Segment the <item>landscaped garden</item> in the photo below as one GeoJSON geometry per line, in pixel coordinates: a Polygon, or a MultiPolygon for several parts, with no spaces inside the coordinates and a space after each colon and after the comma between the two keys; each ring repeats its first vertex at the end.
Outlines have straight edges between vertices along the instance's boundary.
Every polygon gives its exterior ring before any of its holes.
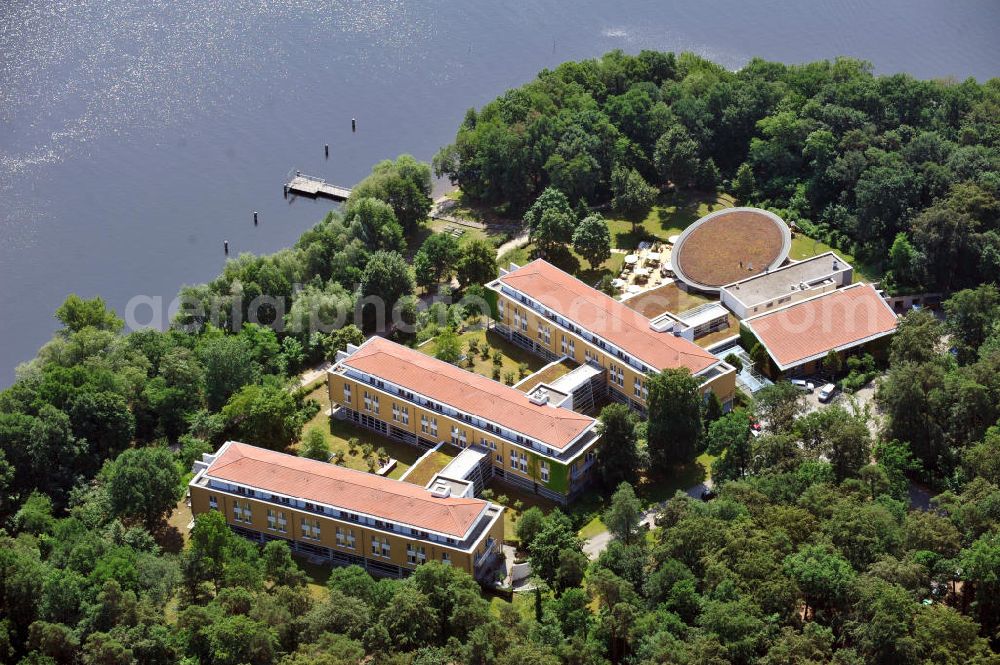
{"type": "MultiPolygon", "coordinates": [[[[456,364],[465,369],[489,378],[504,381],[512,378],[511,384],[538,370],[545,365],[545,361],[508,341],[493,330],[466,330],[457,335],[459,346],[466,358],[456,364]],[[499,367],[499,379],[494,376],[494,367],[499,367]],[[474,351],[470,353],[470,344],[473,344],[474,351]],[[499,366],[495,363],[498,356],[500,360],[499,366]]],[[[434,338],[417,347],[419,351],[434,357],[438,350],[438,338],[434,338]]]]}
{"type": "Polygon", "coordinates": [[[304,432],[314,427],[323,433],[332,453],[331,463],[340,462],[342,466],[365,472],[370,470],[370,460],[377,459],[377,454],[380,448],[391,458],[396,459],[396,464],[386,476],[397,479],[413,465],[423,452],[419,448],[377,434],[371,431],[324,414],[331,408],[326,385],[324,384],[309,394],[307,398],[316,400],[321,406],[320,410],[303,428],[304,432]]]}

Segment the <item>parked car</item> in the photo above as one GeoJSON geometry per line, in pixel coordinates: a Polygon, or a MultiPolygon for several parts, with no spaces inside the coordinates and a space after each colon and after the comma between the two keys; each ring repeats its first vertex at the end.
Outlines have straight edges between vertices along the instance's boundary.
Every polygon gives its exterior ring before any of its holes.
{"type": "Polygon", "coordinates": [[[821,387],[818,394],[818,398],[820,402],[828,402],[833,396],[837,390],[836,385],[832,383],[828,383],[821,387]]]}
{"type": "Polygon", "coordinates": [[[792,379],[791,383],[803,392],[811,394],[815,388],[814,384],[805,380],[799,379],[792,379]]]}

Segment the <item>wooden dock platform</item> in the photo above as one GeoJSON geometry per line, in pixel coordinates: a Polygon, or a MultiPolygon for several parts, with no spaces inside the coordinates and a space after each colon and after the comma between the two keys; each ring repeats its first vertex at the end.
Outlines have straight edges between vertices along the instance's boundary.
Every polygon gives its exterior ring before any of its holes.
{"type": "Polygon", "coordinates": [[[348,199],[352,189],[328,183],[323,179],[296,172],[295,176],[285,185],[286,191],[294,194],[312,197],[323,197],[340,201],[348,199]]]}

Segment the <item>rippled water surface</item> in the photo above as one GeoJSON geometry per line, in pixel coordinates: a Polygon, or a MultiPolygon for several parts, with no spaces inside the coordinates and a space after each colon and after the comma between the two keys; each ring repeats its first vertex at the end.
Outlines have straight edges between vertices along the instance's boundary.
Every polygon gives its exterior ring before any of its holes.
{"type": "Polygon", "coordinates": [[[281,198],[281,184],[295,167],[348,186],[364,175],[373,162],[405,151],[426,159],[451,137],[467,106],[478,105],[562,60],[594,56],[613,48],[692,50],[735,69],[755,54],[792,63],[847,54],[871,60],[879,72],[907,71],[921,77],[987,78],[1000,74],[1000,1],[877,0],[724,2],[716,0],[652,0],[636,2],[363,1],[313,0],[165,0],[33,2],[6,0],[0,8],[0,384],[10,384],[16,364],[31,357],[56,326],[51,314],[68,293],[101,294],[119,310],[136,293],[172,298],[180,285],[208,280],[221,268],[223,239],[234,251],[269,252],[287,245],[327,210],[329,203],[281,198]],[[358,133],[350,132],[350,118],[358,118],[358,133]],[[260,212],[260,226],[252,226],[253,210],[260,212]],[[325,142],[332,148],[329,161],[322,156],[325,142]]]}

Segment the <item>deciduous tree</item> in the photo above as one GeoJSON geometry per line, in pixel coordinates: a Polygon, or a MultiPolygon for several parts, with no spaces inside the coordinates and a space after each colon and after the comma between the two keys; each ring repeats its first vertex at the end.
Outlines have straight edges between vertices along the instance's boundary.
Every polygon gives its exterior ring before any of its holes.
{"type": "Polygon", "coordinates": [[[591,215],[584,218],[579,224],[574,232],[572,237],[574,250],[586,259],[590,264],[592,268],[598,267],[611,257],[611,240],[607,225],[604,219],[598,215],[591,215]]]}
{"type": "Polygon", "coordinates": [[[648,444],[651,464],[656,470],[667,471],[672,464],[689,461],[695,457],[702,430],[701,405],[702,400],[698,382],[686,369],[667,369],[647,379],[649,388],[648,409],[649,417],[648,430],[648,444]]]}

